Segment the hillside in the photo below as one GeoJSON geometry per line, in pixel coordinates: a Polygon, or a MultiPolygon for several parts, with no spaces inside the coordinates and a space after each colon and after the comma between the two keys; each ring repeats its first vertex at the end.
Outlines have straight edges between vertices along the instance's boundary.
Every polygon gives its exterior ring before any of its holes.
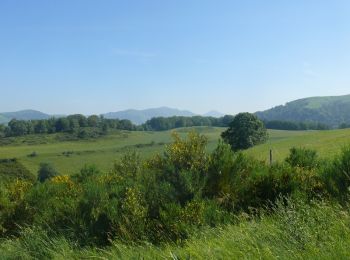
{"type": "Polygon", "coordinates": [[[135,124],[141,124],[154,117],[161,117],[182,116],[194,116],[195,114],[189,111],[184,110],[180,110],[172,108],[165,107],[162,107],[158,108],[154,108],[142,110],[137,110],[133,109],[125,110],[117,112],[110,112],[102,115],[106,118],[109,119],[127,119],[134,123],[135,124]]]}
{"type": "Polygon", "coordinates": [[[343,123],[350,123],[350,95],[343,96],[315,97],[300,99],[295,101],[289,102],[284,105],[281,105],[265,111],[257,112],[255,113],[260,119],[269,121],[273,120],[296,121],[311,121],[323,123],[328,125],[332,127],[336,127],[343,123]]]}
{"type": "Polygon", "coordinates": [[[39,111],[33,110],[22,110],[20,111],[12,112],[8,112],[0,113],[0,123],[8,123],[11,119],[26,120],[36,120],[47,119],[51,117],[50,115],[43,113],[39,111]]]}

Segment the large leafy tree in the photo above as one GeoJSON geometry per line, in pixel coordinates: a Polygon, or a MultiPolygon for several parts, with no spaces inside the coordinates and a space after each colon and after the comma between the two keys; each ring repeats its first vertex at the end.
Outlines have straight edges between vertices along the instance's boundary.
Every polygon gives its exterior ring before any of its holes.
{"type": "Polygon", "coordinates": [[[263,143],[267,140],[268,136],[267,131],[262,121],[257,118],[254,114],[246,113],[241,113],[236,115],[233,120],[230,124],[228,129],[221,135],[225,142],[229,143],[234,151],[246,149],[258,144],[263,143]]]}
{"type": "Polygon", "coordinates": [[[10,130],[11,135],[15,136],[19,136],[24,135],[28,133],[28,127],[26,121],[13,119],[8,123],[8,126],[10,130]]]}

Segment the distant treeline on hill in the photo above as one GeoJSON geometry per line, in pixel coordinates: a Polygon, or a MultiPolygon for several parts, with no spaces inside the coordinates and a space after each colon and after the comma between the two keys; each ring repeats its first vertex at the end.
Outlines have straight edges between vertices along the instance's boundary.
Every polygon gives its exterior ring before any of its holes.
{"type": "Polygon", "coordinates": [[[220,118],[210,117],[197,116],[187,117],[182,116],[164,117],[156,117],[151,119],[147,121],[142,126],[143,130],[154,131],[161,131],[173,129],[182,127],[203,126],[226,127],[231,123],[234,117],[230,115],[226,115],[220,118]]]}
{"type": "Polygon", "coordinates": [[[108,119],[94,115],[88,117],[78,114],[60,118],[53,118],[41,120],[28,120],[30,121],[12,119],[7,126],[0,125],[0,136],[10,137],[11,136],[21,136],[29,134],[60,133],[73,133],[82,138],[87,137],[93,137],[107,133],[108,129],[133,130],[137,130],[137,127],[128,120],[108,119]]]}
{"type": "Polygon", "coordinates": [[[327,125],[321,123],[315,122],[298,122],[286,121],[274,120],[272,121],[264,121],[265,126],[269,129],[284,130],[327,130],[331,128],[327,125]]]}
{"type": "MultiPolygon", "coordinates": [[[[59,118],[53,118],[41,120],[28,120],[30,121],[12,119],[7,126],[0,124],[0,137],[22,136],[30,134],[59,133],[70,133],[75,135],[79,138],[86,138],[95,137],[106,134],[109,129],[136,131],[161,131],[184,127],[202,126],[227,127],[235,116],[227,115],[219,118],[198,116],[187,117],[183,116],[163,117],[159,117],[153,118],[141,125],[134,125],[130,120],[108,119],[101,116],[93,115],[87,117],[83,115],[77,114],[59,118]]],[[[331,129],[327,125],[315,122],[295,122],[274,120],[276,121],[263,121],[267,129],[289,130],[322,130],[331,129]]],[[[348,125],[341,124],[340,128],[346,128],[348,125]]]]}
{"type": "Polygon", "coordinates": [[[233,116],[228,115],[220,118],[196,116],[191,117],[177,116],[165,118],[166,117],[160,117],[154,118],[141,125],[134,125],[130,120],[108,119],[101,116],[92,115],[88,117],[78,114],[60,118],[53,118],[42,120],[28,120],[30,121],[12,119],[7,126],[3,125],[0,125],[0,137],[21,136],[30,134],[59,133],[71,133],[80,138],[100,136],[107,133],[109,129],[136,131],[162,131],[181,127],[204,126],[228,126],[233,119],[233,116]]]}

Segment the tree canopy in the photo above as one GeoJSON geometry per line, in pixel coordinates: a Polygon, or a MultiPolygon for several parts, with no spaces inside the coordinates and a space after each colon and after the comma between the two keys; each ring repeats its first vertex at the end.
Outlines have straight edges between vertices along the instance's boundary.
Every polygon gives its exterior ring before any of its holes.
{"type": "Polygon", "coordinates": [[[268,136],[267,131],[265,127],[263,122],[257,118],[254,114],[246,113],[241,113],[236,115],[233,120],[230,124],[228,129],[221,135],[225,142],[229,143],[234,151],[246,149],[258,144],[263,143],[267,140],[268,136]]]}

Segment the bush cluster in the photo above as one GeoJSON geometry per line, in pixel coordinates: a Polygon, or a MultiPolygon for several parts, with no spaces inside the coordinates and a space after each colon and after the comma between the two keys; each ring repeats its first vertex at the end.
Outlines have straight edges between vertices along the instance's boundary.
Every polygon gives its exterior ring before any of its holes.
{"type": "Polygon", "coordinates": [[[127,152],[123,158],[115,162],[114,166],[109,172],[102,172],[94,166],[87,166],[73,176],[59,175],[47,164],[42,165],[39,177],[36,182],[31,179],[19,178],[1,185],[0,194],[0,235],[4,237],[20,235],[20,226],[34,227],[44,231],[49,235],[58,235],[79,245],[94,245],[105,246],[116,240],[132,242],[146,241],[157,244],[168,241],[181,243],[196,229],[208,226],[213,227],[234,221],[234,215],[245,212],[273,209],[274,203],[282,197],[301,195],[310,198],[323,196],[338,199],[342,202],[346,200],[350,183],[350,148],[345,149],[337,158],[321,164],[314,151],[297,148],[292,149],[290,155],[284,162],[268,165],[239,152],[233,152],[228,144],[221,142],[211,154],[206,151],[207,138],[192,131],[186,140],[173,133],[174,142],[167,145],[163,154],[143,161],[136,152],[127,152]]]}

